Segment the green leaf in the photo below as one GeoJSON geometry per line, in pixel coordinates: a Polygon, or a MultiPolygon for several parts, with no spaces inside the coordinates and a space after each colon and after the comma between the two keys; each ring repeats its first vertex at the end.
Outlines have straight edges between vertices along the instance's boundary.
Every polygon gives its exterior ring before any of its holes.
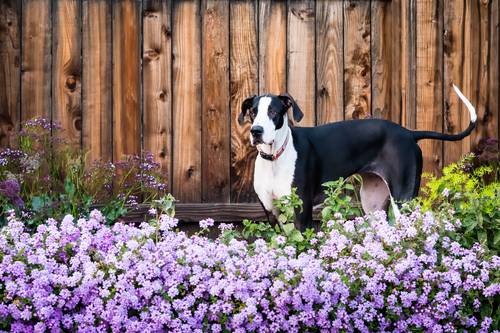
{"type": "Polygon", "coordinates": [[[479,240],[481,244],[486,244],[487,242],[487,235],[486,231],[482,230],[481,229],[478,233],[478,240],[479,240]]]}
{"type": "Polygon", "coordinates": [[[302,242],[304,239],[303,235],[297,230],[293,230],[290,235],[289,238],[290,241],[295,242],[302,242]]]}
{"type": "Polygon", "coordinates": [[[287,223],[289,224],[284,224],[283,226],[283,230],[285,234],[285,235],[289,236],[292,232],[293,231],[295,230],[295,227],[293,223],[287,223]]]}
{"type": "Polygon", "coordinates": [[[42,210],[45,206],[46,200],[44,200],[44,198],[40,196],[33,196],[31,202],[32,209],[36,212],[38,212],[42,210]]]}
{"type": "Polygon", "coordinates": [[[75,192],[76,192],[76,188],[72,181],[68,178],[66,178],[64,183],[64,187],[65,193],[69,195],[70,196],[74,196],[75,192]]]}
{"type": "Polygon", "coordinates": [[[497,232],[494,237],[493,241],[493,245],[498,245],[496,244],[500,243],[500,232],[497,232]]]}

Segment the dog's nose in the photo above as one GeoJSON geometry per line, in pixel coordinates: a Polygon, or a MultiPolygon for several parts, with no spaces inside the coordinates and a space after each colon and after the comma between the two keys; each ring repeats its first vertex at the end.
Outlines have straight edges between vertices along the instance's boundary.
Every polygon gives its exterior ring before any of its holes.
{"type": "Polygon", "coordinates": [[[252,136],[257,137],[262,135],[264,130],[262,126],[252,126],[251,130],[250,131],[252,135],[252,136]]]}

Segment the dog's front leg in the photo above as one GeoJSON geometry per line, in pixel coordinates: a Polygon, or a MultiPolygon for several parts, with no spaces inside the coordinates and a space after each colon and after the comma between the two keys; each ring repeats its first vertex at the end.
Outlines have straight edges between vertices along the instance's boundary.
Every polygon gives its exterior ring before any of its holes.
{"type": "Polygon", "coordinates": [[[295,223],[296,228],[303,232],[308,228],[312,228],[312,211],[313,207],[312,198],[311,194],[307,192],[309,190],[307,186],[299,186],[298,189],[298,194],[302,202],[302,209],[296,209],[295,212],[296,216],[295,223]]]}
{"type": "Polygon", "coordinates": [[[265,206],[261,200],[259,198],[259,203],[261,204],[262,208],[264,211],[266,215],[268,221],[270,225],[274,227],[278,222],[277,218],[276,217],[272,211],[267,210],[265,206]]]}

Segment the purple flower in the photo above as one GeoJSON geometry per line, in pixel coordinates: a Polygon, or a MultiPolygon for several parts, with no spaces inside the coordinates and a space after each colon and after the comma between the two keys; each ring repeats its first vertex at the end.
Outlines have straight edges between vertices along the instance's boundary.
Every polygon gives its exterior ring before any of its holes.
{"type": "MultiPolygon", "coordinates": [[[[402,216],[398,223],[391,225],[383,213],[351,221],[355,231],[345,230],[341,223],[325,233],[318,232],[306,251],[291,245],[276,247],[260,238],[251,243],[236,239],[229,240],[215,239],[173,231],[179,221],[163,214],[137,226],[118,223],[108,228],[100,211],[93,211],[88,219],[76,219],[67,214],[61,222],[51,219],[31,233],[26,232],[24,222],[13,213],[9,213],[8,224],[0,232],[0,284],[3,288],[0,297],[0,320],[7,331],[47,331],[51,330],[112,331],[239,332],[300,331],[381,331],[388,332],[489,330],[496,319],[481,315],[480,305],[488,303],[498,295],[498,282],[491,281],[500,266],[500,258],[488,258],[479,244],[467,249],[446,236],[446,223],[431,215],[425,217],[418,211],[402,216]]],[[[207,228],[213,225],[213,220],[208,219],[200,223],[207,228]]],[[[279,235],[274,240],[285,245],[286,239],[279,235]]]]}
{"type": "Polygon", "coordinates": [[[201,220],[199,221],[199,225],[201,229],[206,229],[213,226],[214,224],[214,220],[210,218],[206,218],[208,219],[201,220]]]}
{"type": "Polygon", "coordinates": [[[9,199],[11,203],[18,207],[22,207],[24,206],[24,202],[19,195],[20,190],[20,186],[17,180],[15,179],[7,179],[9,180],[1,181],[0,184],[0,195],[2,195],[9,199]]]}

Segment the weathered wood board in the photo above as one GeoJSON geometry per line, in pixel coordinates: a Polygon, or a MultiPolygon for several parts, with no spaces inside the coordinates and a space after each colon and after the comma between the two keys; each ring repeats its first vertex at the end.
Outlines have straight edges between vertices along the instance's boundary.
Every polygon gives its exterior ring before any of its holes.
{"type": "Polygon", "coordinates": [[[81,102],[81,41],[80,37],[81,19],[81,1],[75,0],[61,0],[53,3],[54,9],[53,39],[52,90],[53,102],[52,119],[60,124],[65,129],[62,133],[67,143],[74,148],[79,148],[81,144],[82,115],[81,102]]]}
{"type": "Polygon", "coordinates": [[[156,161],[160,163],[162,172],[171,184],[172,124],[172,98],[171,67],[172,63],[171,52],[171,30],[171,1],[151,0],[143,3],[143,79],[143,147],[144,151],[152,153],[156,161]]]}
{"type": "Polygon", "coordinates": [[[258,94],[258,60],[257,7],[255,2],[231,2],[230,7],[230,46],[231,53],[230,62],[230,84],[231,136],[231,202],[245,202],[256,201],[256,196],[253,187],[253,170],[255,157],[257,152],[255,148],[250,146],[249,131],[250,126],[248,122],[241,127],[238,123],[238,116],[241,111],[241,105],[246,98],[258,94]]]}
{"type": "Polygon", "coordinates": [[[94,160],[117,161],[125,155],[152,152],[168,180],[169,190],[184,203],[245,203],[258,201],[253,189],[253,169],[256,149],[249,144],[249,122],[240,126],[237,121],[242,102],[249,96],[266,93],[290,93],[305,113],[304,119],[295,126],[309,126],[350,119],[385,118],[411,129],[458,133],[468,127],[469,115],[451,87],[456,83],[476,107],[478,115],[477,128],[470,137],[458,142],[421,140],[425,170],[438,174],[443,166],[456,161],[487,139],[499,137],[499,0],[470,1],[462,0],[372,0],[368,1],[272,0],[119,0],[7,0],[0,2],[0,147],[13,145],[9,138],[22,121],[43,117],[62,124],[64,136],[73,148],[82,148],[89,163],[94,160]]]}
{"type": "Polygon", "coordinates": [[[83,14],[82,21],[82,101],[82,146],[89,163],[94,160],[99,159],[106,161],[112,161],[112,114],[113,110],[112,99],[112,53],[108,51],[112,49],[112,7],[104,1],[90,0],[83,2],[82,9],[83,14]]]}
{"type": "Polygon", "coordinates": [[[194,48],[193,45],[200,46],[201,36],[200,5],[198,1],[187,1],[179,2],[175,1],[173,9],[173,38],[172,42],[173,54],[173,90],[173,177],[172,190],[175,197],[181,201],[196,202],[201,202],[201,62],[201,55],[198,48],[194,48]]]}

